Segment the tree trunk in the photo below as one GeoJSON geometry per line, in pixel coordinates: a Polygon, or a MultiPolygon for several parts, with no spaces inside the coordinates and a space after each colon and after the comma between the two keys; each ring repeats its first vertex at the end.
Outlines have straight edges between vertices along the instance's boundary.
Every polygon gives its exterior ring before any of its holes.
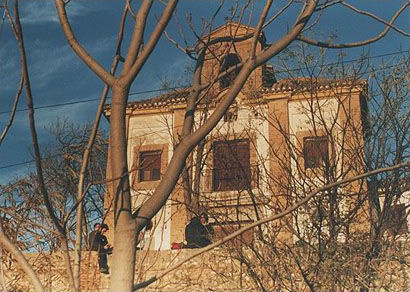
{"type": "Polygon", "coordinates": [[[112,258],[112,262],[111,266],[116,268],[110,271],[112,276],[111,277],[110,287],[109,291],[133,291],[134,276],[135,272],[136,243],[136,236],[137,230],[135,221],[128,212],[121,212],[117,218],[114,239],[114,252],[112,258]]]}
{"type": "Polygon", "coordinates": [[[381,230],[380,226],[381,218],[381,209],[380,202],[378,196],[378,192],[377,187],[378,189],[377,179],[371,179],[368,184],[368,200],[369,204],[370,224],[370,249],[369,256],[372,258],[378,256],[380,249],[380,240],[381,230]]]}
{"type": "Polygon", "coordinates": [[[136,221],[132,218],[131,199],[127,162],[127,145],[126,132],[125,111],[129,88],[121,85],[118,81],[112,88],[113,95],[111,109],[110,147],[111,173],[113,178],[117,178],[113,182],[113,186],[114,224],[115,228],[114,235],[114,251],[112,259],[112,266],[116,268],[111,271],[111,275],[110,291],[132,291],[134,278],[136,242],[136,221]]]}
{"type": "Polygon", "coordinates": [[[20,266],[30,279],[36,291],[45,291],[45,290],[38,276],[34,270],[33,269],[33,268],[24,256],[22,252],[17,248],[15,244],[14,244],[0,231],[1,236],[0,237],[0,245],[2,246],[9,252],[13,255],[15,260],[17,261],[20,266]]]}

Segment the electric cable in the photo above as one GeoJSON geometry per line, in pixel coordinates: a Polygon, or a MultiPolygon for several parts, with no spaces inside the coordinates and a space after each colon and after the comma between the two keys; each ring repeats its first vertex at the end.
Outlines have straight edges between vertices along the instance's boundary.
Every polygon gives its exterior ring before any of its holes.
{"type": "MultiPolygon", "coordinates": [[[[49,105],[35,108],[37,109],[42,108],[40,109],[59,106],[63,106],[70,105],[87,102],[99,100],[100,99],[89,99],[87,100],[74,102],[70,102],[59,104],[49,105]]],[[[34,158],[33,160],[30,160],[17,163],[0,166],[0,170],[20,166],[30,164],[35,162],[34,158]]],[[[385,70],[404,63],[390,65],[375,69],[370,70],[366,72],[362,72],[363,74],[385,70]]],[[[130,95],[134,95],[162,91],[165,89],[153,89],[155,90],[150,90],[130,93],[130,95]]],[[[374,58],[408,53],[407,51],[399,51],[401,52],[388,53],[372,57],[370,58],[374,58]]],[[[132,137],[133,139],[137,138],[141,138],[148,135],[157,134],[165,131],[160,131],[152,132],[134,137],[132,137]]],[[[45,157],[42,159],[48,159],[57,157],[60,155],[54,155],[49,157],[45,157]]],[[[169,90],[174,90],[179,89],[184,87],[174,87],[169,90]]],[[[347,61],[343,63],[358,61],[360,59],[356,59],[354,60],[347,61]]],[[[6,112],[0,112],[1,115],[6,112]]],[[[289,71],[288,69],[284,71],[289,71]]],[[[329,65],[333,63],[329,63],[329,65]]],[[[300,69],[295,69],[298,70],[300,69]]],[[[19,110],[22,111],[24,110],[19,110]]],[[[132,138],[127,138],[130,139],[132,138]]]]}
{"type": "MultiPolygon", "coordinates": [[[[51,104],[42,106],[38,106],[34,107],[35,110],[40,109],[53,108],[63,106],[67,106],[79,104],[92,102],[99,101],[99,98],[93,98],[91,99],[87,99],[76,101],[60,103],[51,104]]],[[[163,91],[167,92],[184,88],[188,86],[181,86],[179,87],[174,87],[167,89],[155,89],[142,91],[130,92],[129,96],[139,95],[149,93],[159,92],[163,91]]],[[[396,55],[407,53],[410,51],[399,51],[397,52],[385,53],[380,55],[372,56],[365,59],[372,59],[379,58],[396,55]]],[[[275,73],[279,73],[290,72],[301,70],[301,68],[292,68],[294,69],[280,70],[275,71],[275,73]]],[[[355,62],[363,58],[357,58],[346,61],[343,61],[343,63],[350,63],[355,62]]],[[[11,113],[11,111],[0,111],[0,115],[7,114],[11,113]]],[[[333,62],[324,65],[329,66],[339,64],[338,62],[333,62]]],[[[27,111],[27,109],[17,109],[16,112],[22,112],[27,111]]],[[[371,72],[369,71],[367,72],[362,72],[363,74],[371,72]]],[[[374,73],[375,70],[370,71],[374,73]]],[[[108,97],[109,100],[112,97],[108,97]]]]}

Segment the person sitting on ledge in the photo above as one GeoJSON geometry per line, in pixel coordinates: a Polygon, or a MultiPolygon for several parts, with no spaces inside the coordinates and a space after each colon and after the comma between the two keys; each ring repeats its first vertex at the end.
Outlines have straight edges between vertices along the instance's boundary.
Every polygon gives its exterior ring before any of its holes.
{"type": "Polygon", "coordinates": [[[201,248],[206,246],[212,243],[210,237],[213,232],[213,228],[207,224],[208,222],[206,214],[202,213],[200,216],[204,218],[193,217],[185,229],[185,238],[187,242],[186,248],[201,248]],[[206,224],[208,225],[203,225],[202,221],[206,224]]]}
{"type": "Polygon", "coordinates": [[[95,223],[94,226],[94,230],[89,234],[88,239],[89,249],[92,251],[98,251],[99,247],[99,244],[97,240],[97,234],[101,233],[100,232],[101,224],[99,223],[95,223]]]}
{"type": "Polygon", "coordinates": [[[98,260],[100,273],[109,274],[109,269],[107,261],[107,255],[111,254],[113,250],[113,249],[112,245],[108,243],[107,236],[106,238],[105,234],[109,229],[108,225],[106,224],[101,224],[100,233],[97,234],[96,239],[98,243],[99,247],[98,248],[98,260]]]}

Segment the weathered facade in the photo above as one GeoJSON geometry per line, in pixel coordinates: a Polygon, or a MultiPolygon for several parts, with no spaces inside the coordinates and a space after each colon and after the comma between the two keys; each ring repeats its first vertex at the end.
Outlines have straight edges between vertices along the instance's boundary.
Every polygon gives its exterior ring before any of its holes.
{"type": "MultiPolygon", "coordinates": [[[[364,173],[364,143],[367,119],[367,83],[359,79],[338,79],[296,78],[275,80],[271,67],[263,66],[252,73],[240,94],[213,131],[198,146],[186,160],[188,180],[181,179],[166,204],[153,220],[153,228],[145,233],[139,247],[135,270],[136,283],[140,283],[189,258],[189,262],[156,281],[143,291],[261,291],[261,286],[266,291],[341,291],[362,290],[370,266],[374,290],[389,291],[404,291],[410,280],[408,269],[408,225],[410,219],[405,212],[410,200],[410,191],[405,192],[387,215],[388,231],[385,237],[389,249],[369,261],[363,242],[369,233],[369,218],[366,194],[367,186],[362,179],[323,191],[279,220],[266,224],[258,230],[245,232],[239,239],[193,258],[197,250],[192,249],[172,250],[173,244],[185,241],[184,229],[190,218],[202,212],[208,212],[216,237],[221,237],[249,223],[273,214],[277,214],[297,204],[316,188],[364,173]],[[399,236],[397,241],[390,241],[391,236],[399,236]]],[[[128,166],[131,174],[133,205],[135,210],[150,196],[160,181],[180,139],[189,88],[152,98],[129,103],[127,107],[128,166]]],[[[233,68],[202,97],[195,115],[197,128],[213,112],[236,73],[235,66],[249,51],[250,42],[244,37],[254,29],[246,26],[229,23],[218,28],[209,35],[209,39],[231,35],[244,38],[241,42],[210,47],[204,64],[203,79],[211,82],[214,75],[233,68]]],[[[62,266],[62,254],[54,253],[48,256],[31,254],[27,257],[49,290],[68,291],[67,277],[62,266]]],[[[83,253],[81,288],[85,291],[106,291],[110,276],[98,273],[96,253],[83,253]]],[[[31,284],[11,259],[7,267],[6,279],[11,289],[29,291],[31,284]]],[[[106,201],[107,221],[112,224],[112,216],[109,197],[106,201]]],[[[260,50],[264,45],[264,37],[260,36],[260,50]]],[[[109,119],[111,109],[107,106],[105,113],[109,119]]]]}
{"type": "MultiPolygon", "coordinates": [[[[324,179],[330,171],[345,178],[362,172],[364,123],[366,116],[366,84],[363,80],[302,78],[275,81],[271,67],[265,65],[254,71],[224,117],[203,143],[188,159],[187,164],[190,181],[186,185],[181,181],[162,210],[153,221],[153,227],[144,249],[169,250],[173,242],[184,242],[184,229],[191,215],[203,211],[207,211],[219,237],[250,222],[284,209],[313,188],[326,183],[324,179]],[[188,196],[197,198],[197,204],[187,203],[188,196]],[[305,181],[296,188],[292,180],[305,181]]],[[[128,159],[131,176],[133,202],[135,209],[148,198],[158,184],[173,154],[174,145],[178,143],[184,118],[188,88],[149,99],[129,103],[127,108],[128,159]]],[[[245,38],[241,42],[210,47],[204,66],[203,78],[210,81],[217,73],[232,68],[244,58],[250,49],[250,41],[245,38]]],[[[224,93],[236,71],[232,71],[214,85],[213,90],[204,95],[195,116],[197,127],[218,105],[218,100],[224,93]]],[[[213,31],[207,39],[228,35],[244,36],[253,30],[247,26],[228,23],[213,31]]],[[[286,225],[298,224],[302,226],[306,220],[301,210],[300,215],[277,223],[278,233],[292,241],[292,234],[287,231],[286,225]]],[[[363,186],[353,183],[341,191],[355,194],[363,186]]],[[[244,241],[252,240],[252,233],[246,233],[244,241]]],[[[264,47],[264,38],[261,34],[259,50],[264,47]]],[[[340,203],[348,209],[349,198],[340,203]]],[[[111,111],[107,108],[105,114],[109,117],[111,111]]]]}

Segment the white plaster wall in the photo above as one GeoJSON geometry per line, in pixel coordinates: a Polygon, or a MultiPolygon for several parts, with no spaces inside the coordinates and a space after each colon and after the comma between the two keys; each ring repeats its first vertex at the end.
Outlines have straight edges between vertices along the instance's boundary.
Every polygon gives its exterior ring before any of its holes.
{"type": "MultiPolygon", "coordinates": [[[[271,197],[273,194],[270,193],[270,189],[268,185],[269,181],[268,173],[267,172],[270,168],[269,161],[270,145],[271,137],[269,137],[268,105],[255,105],[255,107],[247,110],[247,118],[249,125],[249,129],[255,132],[257,162],[259,169],[259,181],[258,183],[259,187],[257,191],[264,195],[266,197],[271,197]]],[[[272,208],[264,208],[263,211],[266,217],[272,214],[272,208]]]]}
{"type": "MultiPolygon", "coordinates": [[[[133,158],[133,146],[139,142],[144,145],[168,144],[172,145],[171,137],[171,133],[173,125],[173,116],[170,114],[162,114],[158,115],[148,115],[134,116],[130,118],[129,125],[129,133],[131,134],[128,138],[128,157],[133,158]]],[[[132,163],[131,159],[128,164],[132,163]]]]}
{"type": "MultiPolygon", "coordinates": [[[[156,114],[154,115],[144,115],[131,117],[129,123],[128,152],[128,166],[131,170],[134,159],[134,145],[151,145],[168,144],[168,163],[172,156],[173,150],[172,144],[173,114],[156,114]]],[[[170,219],[171,215],[171,208],[168,202],[157,215],[153,219],[154,228],[151,232],[153,237],[152,243],[150,245],[150,249],[161,250],[166,250],[170,249],[170,239],[171,223],[170,219]]],[[[134,208],[140,205],[150,196],[154,190],[144,190],[137,193],[133,190],[132,193],[134,208]]]]}
{"type": "MultiPolygon", "coordinates": [[[[410,198],[410,191],[406,191],[402,193],[398,200],[395,204],[404,204],[406,207],[406,219],[407,227],[410,228],[410,218],[409,214],[410,198]]],[[[409,237],[408,232],[407,234],[399,235],[399,238],[397,238],[401,241],[407,241],[409,237]]],[[[384,206],[385,198],[385,197],[383,194],[379,199],[381,206],[384,206]]]]}
{"type": "MultiPolygon", "coordinates": [[[[306,100],[296,101],[289,102],[288,106],[289,116],[289,128],[291,140],[294,145],[298,145],[296,135],[298,132],[302,132],[309,131],[314,135],[312,120],[311,109],[319,115],[319,107],[320,109],[320,118],[316,117],[316,127],[319,131],[324,129],[323,125],[320,124],[324,122],[328,127],[334,122],[337,117],[337,113],[339,102],[339,100],[335,98],[331,98],[327,99],[321,99],[313,101],[313,106],[310,105],[311,102],[306,100]]],[[[296,161],[292,158],[291,165],[294,170],[296,167],[296,161]]],[[[336,130],[333,134],[338,138],[338,131],[336,130]]],[[[340,149],[336,149],[336,153],[340,151],[340,149]]],[[[303,141],[298,141],[301,143],[303,141]]]]}
{"type": "MultiPolygon", "coordinates": [[[[410,228],[410,218],[409,214],[410,198],[410,191],[407,191],[403,193],[399,200],[400,205],[401,204],[405,204],[407,206],[406,209],[406,219],[408,228],[410,228]]],[[[410,278],[410,275],[409,276],[410,278]]]]}
{"type": "MultiPolygon", "coordinates": [[[[288,106],[289,116],[289,129],[291,142],[298,147],[303,147],[303,141],[297,141],[296,135],[300,132],[309,132],[308,136],[314,135],[312,113],[313,112],[321,118],[315,117],[315,121],[316,129],[319,131],[324,129],[323,123],[330,125],[337,117],[338,100],[335,98],[330,98],[328,99],[317,99],[312,101],[310,100],[302,100],[289,102],[288,106]]],[[[306,224],[310,225],[309,215],[304,213],[301,209],[295,222],[299,227],[303,235],[304,226],[307,227],[306,224]]],[[[291,164],[293,175],[297,177],[298,173],[296,169],[296,160],[292,158],[291,164]]],[[[311,188],[306,184],[304,184],[305,190],[300,190],[301,193],[306,192],[311,188]]],[[[294,240],[298,240],[296,236],[294,236],[294,240]]],[[[308,227],[306,230],[310,230],[308,227]]]]}
{"type": "MultiPolygon", "coordinates": [[[[251,105],[240,104],[241,100],[238,98],[238,113],[237,120],[229,122],[225,122],[223,117],[219,122],[213,131],[207,137],[208,141],[217,140],[222,138],[237,139],[251,139],[255,137],[254,141],[255,145],[251,145],[251,152],[253,148],[257,149],[257,164],[264,163],[266,167],[260,167],[260,170],[264,168],[268,169],[268,163],[269,144],[266,137],[269,135],[269,129],[268,122],[261,112],[267,113],[268,109],[267,106],[257,106],[257,108],[251,105]]],[[[238,193],[237,191],[225,191],[223,192],[219,192],[205,193],[206,197],[212,201],[220,199],[237,199],[238,193]]],[[[206,186],[206,178],[202,177],[201,181],[202,185],[202,190],[210,190],[206,186]]],[[[250,201],[249,196],[242,195],[240,199],[244,201],[250,201]]],[[[267,189],[265,178],[259,181],[263,181],[262,188],[267,189]]],[[[201,173],[211,175],[211,172],[205,170],[201,173]]],[[[256,194],[261,190],[259,189],[255,189],[252,191],[256,194]]],[[[259,175],[267,175],[264,171],[259,175]]],[[[256,162],[252,161],[252,168],[256,162]]]]}
{"type": "MultiPolygon", "coordinates": [[[[220,121],[215,129],[211,132],[210,136],[219,137],[235,136],[238,138],[250,138],[249,134],[256,136],[255,142],[258,153],[256,155],[262,157],[261,161],[265,164],[261,169],[268,169],[268,162],[269,144],[266,138],[269,134],[269,129],[268,122],[259,111],[268,111],[267,106],[258,106],[256,111],[252,107],[239,104],[237,121],[229,122],[220,121]],[[255,112],[259,112],[256,116],[255,112]]],[[[129,122],[128,159],[130,169],[134,160],[134,145],[149,145],[168,144],[168,160],[170,160],[173,154],[172,139],[172,131],[174,123],[174,116],[171,114],[154,115],[147,115],[131,117],[129,122]]],[[[153,239],[149,249],[163,250],[170,249],[171,213],[171,206],[167,203],[165,207],[155,217],[153,221],[155,229],[151,232],[153,239]]],[[[149,198],[154,190],[140,190],[137,195],[136,191],[132,191],[134,207],[139,206],[142,202],[149,198]]],[[[261,176],[266,175],[263,170],[261,176]]],[[[195,117],[198,121],[199,114],[195,117]]],[[[206,180],[202,178],[202,183],[206,180]]],[[[265,185],[261,187],[267,189],[265,185]]],[[[260,181],[267,182],[264,179],[260,181]]]]}

